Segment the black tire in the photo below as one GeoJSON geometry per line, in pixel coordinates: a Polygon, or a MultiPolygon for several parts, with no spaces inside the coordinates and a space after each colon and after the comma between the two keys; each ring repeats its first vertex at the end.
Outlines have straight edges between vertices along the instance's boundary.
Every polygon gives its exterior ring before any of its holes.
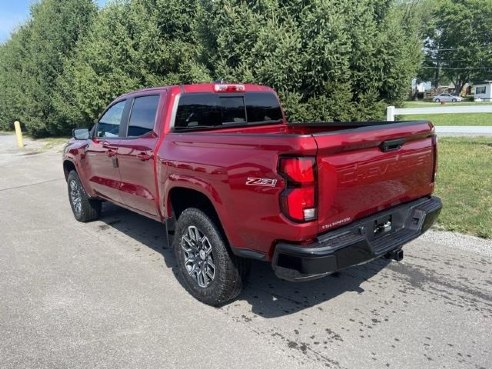
{"type": "Polygon", "coordinates": [[[457,102],[457,99],[452,99],[452,102],[455,102],[453,103],[457,102]]]}
{"type": "Polygon", "coordinates": [[[69,201],[74,215],[75,219],[81,222],[87,222],[98,219],[100,217],[102,204],[100,200],[92,199],[88,196],[83,187],[76,171],[72,170],[69,174],[67,180],[69,201]]]}
{"type": "Polygon", "coordinates": [[[440,103],[440,99],[435,99],[434,101],[438,103],[440,103]]]}
{"type": "Polygon", "coordinates": [[[220,306],[236,298],[241,292],[250,267],[250,261],[233,255],[228,247],[224,237],[218,227],[204,212],[195,208],[188,208],[182,212],[176,224],[173,246],[177,262],[178,276],[181,283],[188,292],[199,301],[212,306],[220,306]],[[197,244],[193,246],[194,242],[192,234],[196,235],[195,240],[198,239],[197,244]]]}

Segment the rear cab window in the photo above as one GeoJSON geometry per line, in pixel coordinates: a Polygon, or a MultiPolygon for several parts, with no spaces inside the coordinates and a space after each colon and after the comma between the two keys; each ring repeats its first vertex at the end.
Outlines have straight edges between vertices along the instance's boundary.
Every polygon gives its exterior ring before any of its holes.
{"type": "Polygon", "coordinates": [[[224,128],[228,126],[239,126],[255,124],[279,123],[283,121],[283,115],[277,98],[275,94],[271,92],[248,92],[240,94],[232,93],[228,94],[206,93],[186,93],[180,96],[174,123],[174,130],[191,130],[203,128],[224,128]]]}
{"type": "Polygon", "coordinates": [[[147,96],[136,97],[133,101],[127,131],[127,138],[133,138],[143,136],[154,130],[159,102],[160,96],[158,95],[145,95],[147,96]]]}

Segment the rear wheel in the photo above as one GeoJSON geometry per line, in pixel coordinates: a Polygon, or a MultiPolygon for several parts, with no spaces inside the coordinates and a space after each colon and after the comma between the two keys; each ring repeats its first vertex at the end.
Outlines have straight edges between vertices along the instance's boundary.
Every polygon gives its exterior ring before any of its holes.
{"type": "Polygon", "coordinates": [[[438,98],[434,100],[435,102],[440,103],[440,98],[439,100],[438,98]]]}
{"type": "Polygon", "coordinates": [[[179,279],[187,291],[198,300],[206,304],[214,306],[220,306],[236,298],[241,291],[250,265],[249,260],[239,258],[232,254],[227,246],[223,236],[215,223],[202,211],[194,208],[190,208],[183,211],[177,222],[173,245],[178,267],[179,279]]]}
{"type": "Polygon", "coordinates": [[[82,185],[79,177],[76,171],[72,170],[69,174],[67,179],[69,200],[75,219],[81,222],[86,222],[98,219],[100,217],[101,209],[101,201],[89,198],[82,185]]]}

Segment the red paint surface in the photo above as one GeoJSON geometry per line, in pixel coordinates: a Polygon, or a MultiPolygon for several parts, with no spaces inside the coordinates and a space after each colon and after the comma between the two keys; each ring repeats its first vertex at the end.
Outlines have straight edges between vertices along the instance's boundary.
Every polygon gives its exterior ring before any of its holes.
{"type": "MultiPolygon", "coordinates": [[[[181,187],[196,190],[208,197],[215,208],[231,245],[258,251],[271,256],[275,243],[280,240],[303,243],[319,234],[386,208],[431,194],[434,187],[433,178],[435,151],[432,124],[427,122],[416,122],[412,124],[391,124],[368,127],[346,128],[334,125],[318,126],[290,126],[285,123],[234,128],[223,128],[211,131],[172,132],[170,128],[174,103],[179,94],[194,92],[214,92],[214,84],[200,84],[139,91],[119,97],[117,101],[147,94],[161,94],[155,133],[138,139],[122,138],[107,140],[111,149],[104,148],[102,139],[72,142],[64,159],[74,162],[87,192],[93,196],[100,196],[145,215],[162,221],[170,215],[167,196],[172,188],[181,187]],[[285,180],[279,173],[279,159],[283,156],[311,156],[316,158],[317,220],[304,223],[293,222],[283,215],[280,208],[280,195],[285,187],[285,180]],[[403,138],[407,141],[399,150],[384,152],[378,147],[383,141],[403,138]],[[246,184],[248,178],[265,178],[277,180],[276,186],[252,186],[246,184]],[[114,169],[107,150],[116,151],[119,167],[114,169]]],[[[266,86],[245,85],[246,91],[274,91],[266,86]]]]}

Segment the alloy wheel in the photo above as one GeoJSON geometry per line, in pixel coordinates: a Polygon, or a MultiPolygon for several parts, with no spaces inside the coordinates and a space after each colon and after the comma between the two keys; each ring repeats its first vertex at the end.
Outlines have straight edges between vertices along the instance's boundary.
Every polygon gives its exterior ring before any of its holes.
{"type": "Polygon", "coordinates": [[[70,199],[72,203],[74,211],[77,215],[80,215],[82,210],[82,199],[81,194],[80,187],[76,181],[75,180],[71,180],[69,186],[70,184],[70,199]]]}
{"type": "Polygon", "coordinates": [[[181,238],[180,245],[183,251],[185,267],[189,275],[194,279],[198,286],[204,288],[208,287],[215,277],[215,267],[212,250],[212,246],[208,238],[195,226],[189,226],[181,238]]]}

